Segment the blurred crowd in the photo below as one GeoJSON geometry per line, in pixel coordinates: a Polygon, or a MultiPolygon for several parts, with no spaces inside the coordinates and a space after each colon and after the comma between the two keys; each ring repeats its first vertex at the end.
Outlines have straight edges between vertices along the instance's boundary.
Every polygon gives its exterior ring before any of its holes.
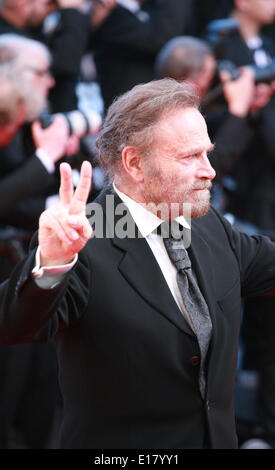
{"type": "MultiPolygon", "coordinates": [[[[186,80],[194,84],[201,98],[201,110],[207,122],[210,136],[215,146],[210,158],[217,175],[212,191],[212,203],[234,226],[251,235],[263,234],[275,240],[275,0],[136,0],[0,0],[0,281],[4,282],[19,261],[24,257],[30,240],[38,226],[39,214],[58,197],[59,163],[66,160],[72,164],[75,184],[78,180],[81,162],[86,158],[93,163],[93,188],[89,200],[94,199],[104,185],[104,175],[97,162],[96,137],[109,105],[116,97],[138,84],[165,77],[180,81],[186,80]]],[[[55,354],[51,343],[0,347],[0,448],[50,448],[55,446],[55,434],[62,408],[55,354]]],[[[272,297],[257,297],[243,302],[239,370],[256,372],[257,386],[253,388],[252,407],[246,413],[235,410],[240,444],[255,437],[268,447],[275,448],[275,346],[272,337],[275,327],[275,302],[272,297]]],[[[251,400],[251,390],[239,387],[236,383],[236,403],[242,397],[248,408],[251,400]]]]}

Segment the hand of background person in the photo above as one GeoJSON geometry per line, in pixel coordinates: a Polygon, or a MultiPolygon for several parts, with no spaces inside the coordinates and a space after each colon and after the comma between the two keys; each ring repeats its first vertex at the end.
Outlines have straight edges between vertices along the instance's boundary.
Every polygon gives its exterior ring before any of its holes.
{"type": "Polygon", "coordinates": [[[117,5],[117,1],[115,0],[95,0],[93,3],[91,17],[91,24],[94,29],[98,28],[107,18],[111,13],[113,10],[117,5]]]}
{"type": "Polygon", "coordinates": [[[70,156],[74,155],[79,151],[80,145],[80,141],[79,137],[73,134],[68,138],[66,148],[66,156],[70,156]]]}
{"type": "Polygon", "coordinates": [[[35,121],[32,125],[32,134],[34,143],[37,149],[39,148],[44,150],[53,163],[57,161],[65,155],[72,155],[78,151],[78,146],[79,138],[76,142],[75,136],[69,136],[69,131],[67,121],[61,113],[60,115],[55,116],[53,123],[45,129],[43,129],[39,121],[35,121]]]}
{"type": "Polygon", "coordinates": [[[38,236],[40,249],[40,266],[46,266],[63,265],[69,263],[74,257],[85,245],[92,234],[92,228],[86,216],[86,203],[91,189],[92,171],[92,166],[88,161],[84,161],[81,167],[79,183],[74,191],[71,166],[67,163],[60,164],[60,176],[61,180],[59,194],[59,203],[51,207],[42,213],[39,220],[39,232],[38,236]]]}
{"type": "Polygon", "coordinates": [[[224,82],[223,92],[226,100],[228,104],[228,108],[230,113],[239,117],[245,117],[249,113],[255,94],[254,71],[249,67],[243,67],[239,69],[240,73],[240,77],[235,80],[231,80],[231,76],[229,72],[224,70],[220,71],[220,78],[223,84],[224,82]]]}

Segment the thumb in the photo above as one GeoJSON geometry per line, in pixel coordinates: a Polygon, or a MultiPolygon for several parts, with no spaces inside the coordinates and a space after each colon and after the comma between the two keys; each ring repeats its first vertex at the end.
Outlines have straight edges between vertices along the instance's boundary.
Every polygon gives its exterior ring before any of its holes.
{"type": "Polygon", "coordinates": [[[39,138],[39,137],[43,131],[41,124],[38,120],[37,120],[33,122],[31,126],[32,134],[33,138],[35,139],[39,138]]]}
{"type": "Polygon", "coordinates": [[[226,70],[221,70],[219,76],[220,74],[220,79],[222,83],[225,83],[232,80],[232,77],[230,73],[226,70]]]}

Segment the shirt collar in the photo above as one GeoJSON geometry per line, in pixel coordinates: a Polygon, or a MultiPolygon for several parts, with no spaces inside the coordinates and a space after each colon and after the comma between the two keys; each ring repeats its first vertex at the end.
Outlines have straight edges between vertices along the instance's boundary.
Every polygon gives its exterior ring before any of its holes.
{"type": "Polygon", "coordinates": [[[117,3],[126,9],[132,12],[133,13],[135,13],[140,10],[140,5],[138,1],[136,0],[118,0],[117,3]]]}
{"type": "MultiPolygon", "coordinates": [[[[142,236],[145,238],[153,232],[164,221],[158,217],[150,211],[146,209],[145,204],[141,204],[135,201],[124,193],[118,190],[114,183],[113,184],[114,190],[125,204],[130,212],[132,217],[138,228],[142,236]]],[[[175,219],[180,225],[186,228],[190,229],[190,225],[187,221],[184,216],[180,216],[175,219]]]]}

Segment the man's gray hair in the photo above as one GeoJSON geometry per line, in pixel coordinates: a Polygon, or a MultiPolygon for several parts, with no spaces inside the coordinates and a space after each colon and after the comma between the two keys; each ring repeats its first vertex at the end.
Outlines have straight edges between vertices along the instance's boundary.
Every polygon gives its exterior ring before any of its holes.
{"type": "Polygon", "coordinates": [[[180,83],[175,80],[167,78],[168,79],[157,80],[144,84],[138,85],[115,100],[109,108],[102,128],[96,142],[100,164],[110,182],[114,177],[115,172],[121,170],[122,161],[121,156],[123,148],[127,146],[132,146],[138,149],[144,156],[150,154],[150,149],[155,137],[155,131],[160,120],[171,112],[180,109],[191,107],[199,108],[199,98],[193,85],[186,83],[180,83]]]}
{"type": "MultiPolygon", "coordinates": [[[[19,35],[6,33],[0,36],[0,75],[3,79],[7,78],[11,80],[11,84],[15,91],[15,96],[20,97],[20,102],[24,108],[27,121],[31,121],[37,118],[39,114],[46,105],[44,96],[39,89],[35,89],[31,84],[27,68],[29,55],[36,52],[46,57],[50,65],[50,53],[47,47],[38,41],[33,40],[19,35]]],[[[5,99],[1,95],[2,117],[2,125],[4,120],[3,116],[6,116],[5,120],[8,121],[14,115],[14,99],[11,103],[11,112],[9,112],[9,101],[5,99]]]]}
{"type": "Polygon", "coordinates": [[[204,62],[206,56],[214,56],[212,48],[206,41],[190,36],[179,36],[172,39],[165,44],[156,57],[155,66],[155,73],[158,78],[171,77],[177,80],[195,79],[202,69],[204,62]]]}
{"type": "Polygon", "coordinates": [[[28,56],[29,52],[37,51],[45,56],[50,63],[51,59],[51,55],[49,49],[42,43],[38,41],[16,34],[11,33],[8,33],[0,35],[0,65],[6,65],[13,64],[14,66],[24,68],[24,62],[28,56]]]}

